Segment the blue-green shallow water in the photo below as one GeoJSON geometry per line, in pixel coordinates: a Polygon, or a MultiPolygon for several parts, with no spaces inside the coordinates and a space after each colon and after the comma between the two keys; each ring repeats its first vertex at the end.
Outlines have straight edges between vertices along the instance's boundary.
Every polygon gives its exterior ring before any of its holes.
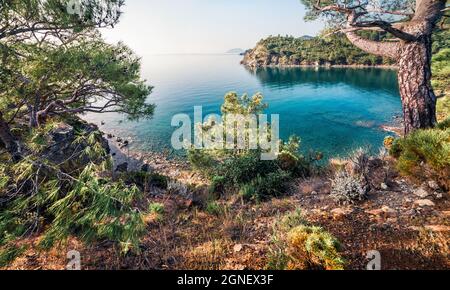
{"type": "Polygon", "coordinates": [[[241,56],[229,55],[163,55],[143,57],[143,77],[156,88],[148,100],[158,105],[153,119],[136,122],[118,122],[124,118],[116,114],[95,115],[85,116],[88,120],[96,123],[105,122],[101,129],[111,132],[123,137],[131,137],[134,148],[141,150],[151,150],[162,151],[171,148],[170,141],[172,133],[175,128],[171,127],[171,119],[174,114],[183,113],[193,115],[194,106],[203,106],[203,114],[219,113],[225,92],[235,91],[240,94],[262,92],[269,107],[267,113],[280,114],[280,132],[283,139],[295,134],[301,137],[303,150],[315,149],[323,152],[328,156],[344,155],[355,148],[370,145],[375,150],[380,147],[384,138],[388,134],[380,129],[380,125],[393,123],[393,116],[401,114],[401,107],[395,71],[372,68],[368,69],[320,68],[268,68],[251,71],[240,65],[241,56]]]}

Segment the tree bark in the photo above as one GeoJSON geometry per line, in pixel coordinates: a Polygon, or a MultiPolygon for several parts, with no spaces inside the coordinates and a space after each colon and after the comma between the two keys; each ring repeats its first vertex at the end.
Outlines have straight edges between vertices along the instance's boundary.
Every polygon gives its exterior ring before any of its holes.
{"type": "Polygon", "coordinates": [[[346,35],[350,42],[357,47],[371,54],[396,59],[399,54],[399,44],[392,42],[386,42],[372,41],[364,38],[358,35],[354,32],[347,32],[346,35]]]}
{"type": "Polygon", "coordinates": [[[11,155],[14,161],[18,161],[22,158],[20,150],[20,147],[18,142],[14,135],[11,133],[10,128],[6,121],[4,120],[2,112],[0,112],[0,139],[3,144],[7,150],[11,155]]]}
{"type": "MultiPolygon", "coordinates": [[[[417,129],[433,128],[437,123],[436,116],[436,105],[437,99],[434,93],[431,83],[432,33],[437,21],[442,17],[445,6],[445,0],[417,0],[414,17],[408,22],[399,25],[399,42],[395,43],[370,41],[361,37],[354,32],[346,32],[347,37],[352,44],[369,53],[394,59],[398,62],[399,69],[398,76],[400,92],[403,107],[404,119],[404,131],[406,135],[417,129]],[[404,34],[409,36],[401,38],[404,34]]],[[[347,11],[349,18],[349,27],[358,26],[354,22],[356,13],[347,11]]]]}
{"type": "Polygon", "coordinates": [[[403,107],[405,136],[406,135],[417,129],[433,128],[437,122],[436,117],[436,105],[437,99],[434,93],[431,83],[431,59],[432,55],[431,50],[431,36],[424,36],[421,40],[416,42],[406,43],[402,46],[398,63],[399,67],[398,75],[400,92],[403,107]]]}

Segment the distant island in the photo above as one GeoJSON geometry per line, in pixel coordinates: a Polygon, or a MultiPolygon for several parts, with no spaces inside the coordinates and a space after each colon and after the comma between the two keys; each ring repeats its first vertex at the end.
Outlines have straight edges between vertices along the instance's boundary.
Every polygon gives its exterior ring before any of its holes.
{"type": "MultiPolygon", "coordinates": [[[[349,42],[344,35],[335,34],[330,36],[323,35],[315,37],[305,35],[297,38],[290,36],[269,36],[268,38],[260,40],[255,47],[244,54],[244,58],[241,63],[249,67],[286,66],[391,66],[394,64],[392,60],[377,56],[368,54],[357,48],[349,42]]],[[[367,38],[384,38],[381,35],[368,33],[367,38]]]]}
{"type": "Polygon", "coordinates": [[[235,54],[242,55],[246,53],[246,51],[240,48],[233,48],[235,49],[231,49],[226,52],[226,54],[235,54]]]}

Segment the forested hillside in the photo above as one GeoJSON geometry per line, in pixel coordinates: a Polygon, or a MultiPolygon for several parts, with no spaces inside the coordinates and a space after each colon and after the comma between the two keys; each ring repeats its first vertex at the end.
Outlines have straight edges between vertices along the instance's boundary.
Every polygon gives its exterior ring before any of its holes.
{"type": "MultiPolygon", "coordinates": [[[[242,63],[248,66],[255,67],[283,65],[289,66],[302,65],[391,65],[393,62],[385,58],[367,54],[350,43],[344,35],[338,34],[327,35],[325,31],[322,35],[312,38],[305,38],[303,37],[297,38],[290,36],[271,36],[258,42],[255,48],[249,51],[246,55],[242,63]]],[[[381,39],[386,36],[375,33],[366,33],[368,38],[375,39],[381,39]]]]}
{"type": "MultiPolygon", "coordinates": [[[[248,51],[243,59],[242,64],[251,67],[278,66],[298,66],[303,65],[308,66],[313,65],[338,66],[342,65],[357,66],[395,65],[394,61],[382,57],[369,54],[359,49],[349,42],[345,35],[341,34],[331,34],[325,31],[317,37],[303,37],[297,38],[290,36],[270,36],[259,41],[254,49],[248,51]]],[[[435,53],[448,46],[448,33],[444,30],[436,32],[433,49],[435,53]]],[[[389,37],[385,32],[384,34],[373,32],[363,32],[364,37],[373,40],[383,40],[389,37]]]]}

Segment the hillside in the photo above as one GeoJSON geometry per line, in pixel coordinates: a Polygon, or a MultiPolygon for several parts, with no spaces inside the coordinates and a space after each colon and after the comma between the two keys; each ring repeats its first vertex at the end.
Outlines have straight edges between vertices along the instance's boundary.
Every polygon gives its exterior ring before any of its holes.
{"type": "MultiPolygon", "coordinates": [[[[342,35],[334,35],[330,36],[306,37],[295,38],[290,36],[271,36],[258,42],[255,48],[246,53],[242,63],[249,67],[280,66],[300,66],[323,65],[327,66],[340,65],[366,65],[370,66],[379,65],[392,65],[392,61],[372,55],[367,54],[354,46],[342,35]]],[[[375,35],[368,35],[368,37],[374,39],[384,37],[375,35]]]]}

